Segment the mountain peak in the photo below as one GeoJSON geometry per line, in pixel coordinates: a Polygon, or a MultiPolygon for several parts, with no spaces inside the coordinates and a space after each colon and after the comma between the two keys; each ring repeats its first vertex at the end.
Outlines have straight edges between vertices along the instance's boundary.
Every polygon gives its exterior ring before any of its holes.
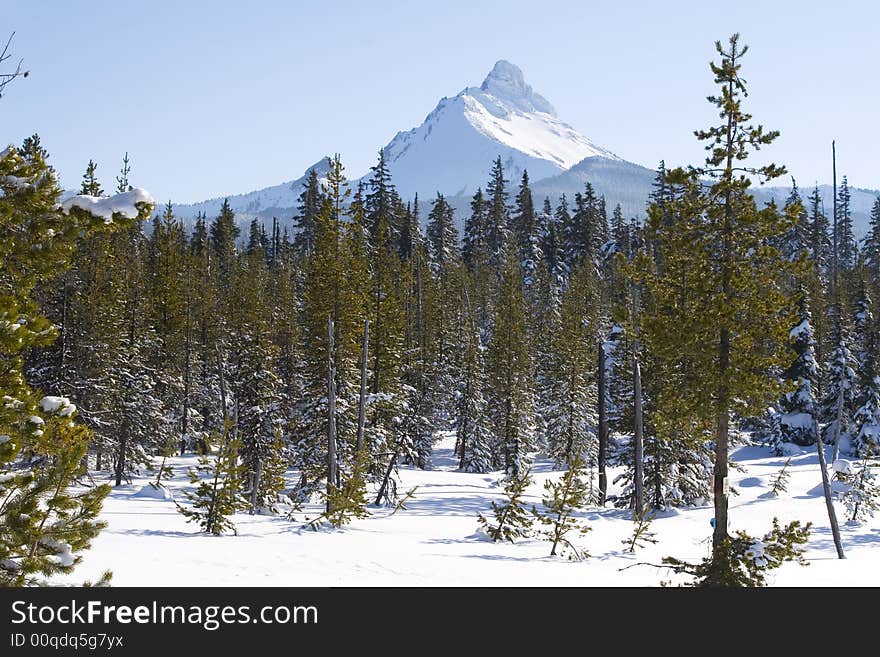
{"type": "Polygon", "coordinates": [[[526,83],[522,70],[514,64],[506,60],[502,59],[496,62],[493,68],[487,76],[480,87],[481,91],[500,100],[512,103],[516,108],[526,112],[536,111],[545,113],[555,116],[555,110],[549,102],[534,91],[531,86],[526,83]]]}
{"type": "Polygon", "coordinates": [[[484,91],[488,91],[493,87],[501,87],[523,91],[531,89],[526,85],[522,71],[519,67],[506,60],[501,59],[497,61],[492,69],[485,79],[481,87],[484,91]]]}

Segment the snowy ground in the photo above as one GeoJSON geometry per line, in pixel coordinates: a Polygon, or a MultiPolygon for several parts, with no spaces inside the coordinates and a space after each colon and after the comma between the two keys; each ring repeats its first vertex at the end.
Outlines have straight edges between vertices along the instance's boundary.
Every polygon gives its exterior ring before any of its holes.
{"type": "MultiPolygon", "coordinates": [[[[178,513],[172,500],[152,499],[136,495],[147,479],[112,490],[101,516],[109,524],[86,554],[81,566],[63,581],[74,583],[98,577],[104,569],[112,569],[115,586],[362,586],[534,585],[549,586],[652,586],[677,579],[669,570],[644,565],[620,570],[638,562],[658,563],[665,555],[697,561],[708,553],[711,529],[712,506],[671,511],[656,518],[651,528],[659,542],[628,554],[620,542],[631,535],[632,525],[628,512],[612,508],[588,510],[582,515],[592,529],[577,542],[592,555],[582,562],[549,556],[549,543],[530,539],[513,544],[493,544],[478,532],[477,514],[489,512],[490,500],[500,497],[499,474],[457,473],[452,455],[453,438],[445,436],[436,446],[430,470],[401,469],[401,492],[419,486],[405,511],[371,507],[372,517],[355,521],[343,529],[314,531],[281,517],[235,515],[238,536],[206,537],[178,513]]],[[[787,564],[772,573],[768,583],[779,586],[880,586],[880,517],[860,526],[847,526],[843,506],[837,505],[847,560],[836,559],[823,498],[815,450],[806,449],[791,459],[789,490],[776,500],[767,496],[771,481],[786,459],[773,456],[767,448],[750,446],[738,448],[732,455],[746,470],[732,472],[731,531],[741,529],[758,536],[769,530],[774,515],[783,523],[795,520],[814,522],[806,554],[809,567],[787,564]]],[[[168,486],[178,501],[185,502],[182,491],[190,486],[185,470],[197,460],[189,456],[171,460],[176,473],[168,486]]],[[[537,461],[530,501],[539,506],[544,479],[555,474],[549,463],[537,461]]]]}

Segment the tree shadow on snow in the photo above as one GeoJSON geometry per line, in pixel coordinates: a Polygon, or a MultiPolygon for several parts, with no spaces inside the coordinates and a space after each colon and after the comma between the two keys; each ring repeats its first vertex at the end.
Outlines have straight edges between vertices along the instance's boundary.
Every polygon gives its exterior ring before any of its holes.
{"type": "MultiPolygon", "coordinates": [[[[848,547],[870,545],[880,543],[880,529],[870,528],[860,525],[848,525],[841,517],[841,539],[845,554],[848,547]]],[[[809,542],[810,547],[814,549],[828,551],[828,558],[837,558],[832,534],[829,527],[815,527],[811,528],[811,534],[809,542]],[[822,538],[815,538],[818,534],[822,538]]]]}

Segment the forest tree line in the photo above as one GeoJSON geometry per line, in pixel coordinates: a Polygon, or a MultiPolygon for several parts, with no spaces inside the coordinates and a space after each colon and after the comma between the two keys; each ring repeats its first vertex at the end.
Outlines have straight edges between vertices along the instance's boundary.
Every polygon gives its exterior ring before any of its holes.
{"type": "MultiPolygon", "coordinates": [[[[585,502],[633,508],[639,517],[648,508],[716,502],[715,550],[727,537],[728,449],[748,432],[780,453],[824,439],[839,452],[867,459],[877,454],[880,431],[880,380],[877,375],[878,325],[872,308],[880,285],[880,199],[874,204],[868,235],[854,236],[848,183],[844,177],[830,217],[815,188],[805,198],[794,182],[786,204],[758,206],[749,192],[750,179],[771,180],[786,173],[782,166],[747,167],[747,155],[775,139],[741,109],[746,87],[738,74],[740,51],[735,37],[712,69],[722,94],[712,98],[726,122],[697,133],[710,152],[704,166],[668,170],[661,161],[643,220],[610,208],[589,182],[572,199],[533,199],[528,173],[509,181],[499,156],[461,223],[442,193],[427,202],[398,195],[382,150],[368,178],[351,188],[337,154],[323,180],[311,170],[291,230],[253,220],[243,232],[227,201],[215,217],[198,216],[189,232],[170,202],[145,225],[145,214],[112,230],[84,229],[68,237],[64,262],[29,280],[33,301],[58,336],[8,348],[10,377],[20,365],[29,386],[75,405],[89,442],[75,453],[88,476],[121,483],[172,454],[216,453],[214,472],[231,486],[228,506],[272,513],[320,499],[331,510],[363,510],[368,482],[376,505],[398,501],[395,471],[400,464],[426,468],[438,430],[454,431],[459,469],[469,472],[505,471],[509,482],[523,481],[536,454],[585,474],[585,502]],[[614,465],[620,472],[613,495],[606,471],[614,465]]],[[[27,166],[35,190],[46,180],[45,207],[61,195],[36,135],[3,166],[27,166]]],[[[106,196],[90,160],[79,191],[88,198],[106,196]]],[[[127,155],[114,187],[118,195],[132,190],[127,155]]],[[[10,199],[23,188],[6,180],[10,199]]]]}

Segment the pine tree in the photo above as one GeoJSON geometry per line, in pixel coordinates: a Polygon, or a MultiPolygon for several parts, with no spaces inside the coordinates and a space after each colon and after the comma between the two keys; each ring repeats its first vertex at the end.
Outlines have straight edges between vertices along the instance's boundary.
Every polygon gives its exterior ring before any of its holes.
{"type": "Polygon", "coordinates": [[[41,584],[40,576],[71,572],[104,524],[96,519],[109,489],[106,485],[77,491],[71,487],[79,472],[90,438],[88,430],[74,422],[76,407],[61,396],[40,396],[28,386],[23,375],[23,355],[25,350],[47,346],[58,334],[34,300],[35,288],[65,272],[78,241],[91,233],[125,230],[134,214],[141,220],[152,212],[152,200],[140,189],[112,201],[117,210],[109,217],[95,215],[92,203],[75,196],[58,205],[61,190],[37,135],[26,139],[20,150],[11,147],[0,152],[0,270],[0,317],[6,318],[0,325],[0,394],[5,400],[0,412],[0,496],[4,501],[0,508],[0,584],[8,587],[41,584]]]}
{"type": "Polygon", "coordinates": [[[491,450],[491,429],[489,421],[486,394],[486,379],[484,359],[484,350],[469,296],[466,291],[466,328],[463,337],[465,341],[460,378],[457,384],[457,400],[455,410],[456,434],[460,457],[459,468],[467,472],[485,473],[492,469],[493,457],[491,450]]]}
{"type": "Polygon", "coordinates": [[[81,194],[95,197],[99,197],[104,195],[96,173],[97,165],[94,161],[90,159],[84,174],[80,192],[81,194]]]}
{"type": "Polygon", "coordinates": [[[377,164],[371,168],[371,176],[368,183],[369,189],[364,202],[366,224],[371,244],[375,248],[383,247],[390,248],[391,241],[396,239],[393,198],[395,194],[394,186],[391,180],[391,175],[385,160],[384,149],[379,149],[377,164]],[[381,226],[385,233],[380,243],[378,233],[381,226]]]}
{"type": "Polygon", "coordinates": [[[811,260],[822,273],[827,272],[830,265],[831,246],[829,232],[829,221],[824,212],[822,198],[817,185],[809,197],[810,208],[809,215],[809,239],[811,260]]]}
{"type": "Polygon", "coordinates": [[[367,518],[370,514],[367,509],[366,484],[370,457],[366,451],[362,450],[355,455],[351,469],[342,479],[341,484],[331,490],[329,504],[330,510],[324,515],[333,527],[338,528],[347,524],[354,518],[367,518]]]}
{"type": "Polygon", "coordinates": [[[134,190],[133,189],[129,182],[129,178],[131,171],[130,161],[128,152],[125,152],[121,169],[120,170],[120,175],[116,177],[117,184],[116,191],[118,193],[122,193],[134,190]]]}
{"type": "Polygon", "coordinates": [[[778,473],[771,482],[771,489],[768,494],[772,497],[778,497],[782,492],[786,492],[790,477],[790,473],[788,469],[791,462],[791,457],[789,457],[778,473]]]}
{"type": "Polygon", "coordinates": [[[508,202],[507,181],[504,177],[504,170],[501,158],[499,155],[493,164],[486,192],[486,246],[490,265],[499,270],[505,257],[505,245],[508,240],[510,221],[508,202]]]}
{"type": "Polygon", "coordinates": [[[851,195],[846,176],[844,176],[838,194],[837,240],[839,256],[839,265],[842,271],[846,272],[851,270],[855,267],[857,256],[857,247],[853,232],[853,226],[851,204],[851,195]]]}
{"type": "Polygon", "coordinates": [[[868,233],[865,239],[863,251],[865,265],[870,273],[871,281],[876,285],[880,285],[880,196],[878,196],[872,207],[868,233]]]}
{"type": "Polygon", "coordinates": [[[306,257],[311,255],[314,249],[315,241],[315,226],[316,218],[322,207],[322,194],[317,173],[314,168],[309,170],[307,183],[298,200],[297,214],[294,219],[297,231],[294,237],[293,248],[298,257],[306,257]]]}
{"type": "Polygon", "coordinates": [[[719,41],[715,44],[722,63],[710,65],[721,93],[708,99],[719,109],[723,124],[696,132],[699,139],[708,141],[709,155],[705,167],[687,172],[680,170],[666,174],[667,182],[682,186],[682,193],[666,207],[675,219],[671,226],[665,225],[660,207],[649,208],[650,228],[661,246],[663,266],[657,276],[648,276],[647,291],[661,309],[676,298],[673,282],[686,275],[692,286],[687,295],[697,300],[695,309],[676,308],[671,314],[645,318],[646,333],[650,333],[652,346],[671,360],[687,354],[687,376],[681,378],[682,391],[692,402],[678,412],[706,424],[715,421],[714,499],[716,524],[713,539],[713,557],[719,565],[726,555],[724,546],[729,542],[727,489],[730,412],[747,415],[759,413],[779,392],[774,378],[754,374],[789,365],[783,347],[791,319],[790,302],[779,286],[780,273],[786,271],[789,264],[770,243],[797,221],[795,216],[781,216],[773,204],[759,210],[747,190],[751,182],[743,171],[768,181],[784,173],[784,169],[773,164],[757,168],[744,166],[750,152],[772,142],[778,134],[750,124],[751,116],[741,108],[747,89],[739,73],[745,50],[736,34],[731,37],[727,51],[719,41]],[[699,177],[708,175],[715,181],[705,190],[699,177]]]}
{"type": "MultiPolygon", "coordinates": [[[[248,502],[240,493],[243,466],[238,464],[238,457],[240,442],[231,436],[231,428],[228,422],[221,439],[216,455],[213,459],[207,454],[201,456],[198,465],[189,471],[190,482],[198,485],[194,491],[187,491],[186,496],[190,503],[190,508],[177,504],[178,510],[188,521],[197,523],[206,534],[221,535],[230,531],[237,535],[237,529],[229,516],[248,508],[248,502]]],[[[216,441],[215,437],[207,442],[209,446],[216,441]]]]}
{"type": "Polygon", "coordinates": [[[533,396],[531,386],[532,365],[530,361],[521,269],[513,241],[508,241],[493,333],[489,346],[489,360],[488,377],[490,410],[494,434],[498,449],[496,454],[503,455],[503,466],[508,474],[516,477],[532,444],[534,421],[533,396]]]}
{"type": "Polygon", "coordinates": [[[480,514],[478,516],[479,521],[490,538],[495,542],[502,540],[513,542],[517,539],[531,535],[532,517],[523,499],[529,486],[533,483],[529,466],[525,467],[516,475],[507,475],[503,491],[505,500],[501,503],[492,502],[494,522],[480,514]]]}
{"type": "Polygon", "coordinates": [[[597,419],[595,415],[596,399],[595,382],[593,378],[594,351],[597,340],[595,309],[598,303],[596,285],[591,265],[585,265],[576,269],[572,276],[571,283],[562,298],[559,328],[552,337],[552,370],[548,377],[551,382],[551,390],[542,412],[546,422],[548,451],[557,464],[569,463],[576,457],[588,464],[594,464],[597,456],[596,429],[597,419]]]}
{"type": "Polygon", "coordinates": [[[542,257],[540,246],[539,217],[535,210],[532,194],[529,184],[528,172],[524,170],[515,202],[515,207],[511,220],[513,236],[516,241],[523,273],[524,284],[529,291],[537,283],[538,267],[542,257]]]}
{"type": "Polygon", "coordinates": [[[234,262],[237,251],[236,244],[240,231],[235,221],[235,215],[229,204],[228,199],[224,199],[220,212],[210,226],[210,243],[212,251],[216,259],[221,289],[227,290],[229,285],[234,262]]]}
{"type": "Polygon", "coordinates": [[[442,194],[438,193],[436,198],[432,203],[432,208],[428,216],[427,235],[429,250],[429,263],[435,275],[445,273],[458,259],[458,237],[454,221],[454,212],[442,194]]]}
{"type": "Polygon", "coordinates": [[[469,271],[473,272],[481,258],[488,259],[488,249],[487,208],[485,199],[481,188],[476,191],[471,201],[471,213],[465,221],[462,251],[462,258],[469,271]]]}
{"type": "Polygon", "coordinates": [[[810,244],[810,224],[795,180],[792,176],[792,186],[791,191],[784,204],[783,213],[787,215],[793,214],[797,216],[797,220],[779,240],[777,247],[783,256],[791,260],[795,260],[803,254],[808,252],[810,244]]]}
{"type": "Polygon", "coordinates": [[[536,513],[541,523],[548,527],[542,533],[552,545],[550,556],[556,556],[558,547],[563,555],[567,547],[571,552],[571,557],[580,560],[589,556],[583,549],[575,545],[570,537],[572,533],[586,534],[590,529],[574,515],[589,501],[590,486],[583,479],[584,460],[576,454],[567,465],[567,469],[559,481],[545,480],[545,495],[542,499],[543,512],[536,513]]]}
{"type": "Polygon", "coordinates": [[[370,283],[366,259],[366,248],[359,218],[353,217],[349,223],[345,210],[349,194],[341,160],[337,154],[331,161],[327,189],[320,213],[316,216],[314,253],[305,262],[302,320],[302,353],[304,357],[304,396],[297,413],[295,432],[296,436],[294,465],[302,472],[297,494],[304,498],[319,489],[320,482],[326,478],[327,424],[327,370],[328,356],[327,317],[332,317],[334,332],[332,360],[336,371],[337,405],[336,423],[343,464],[350,455],[350,446],[354,444],[357,422],[357,406],[360,339],[367,306],[370,283]]]}

